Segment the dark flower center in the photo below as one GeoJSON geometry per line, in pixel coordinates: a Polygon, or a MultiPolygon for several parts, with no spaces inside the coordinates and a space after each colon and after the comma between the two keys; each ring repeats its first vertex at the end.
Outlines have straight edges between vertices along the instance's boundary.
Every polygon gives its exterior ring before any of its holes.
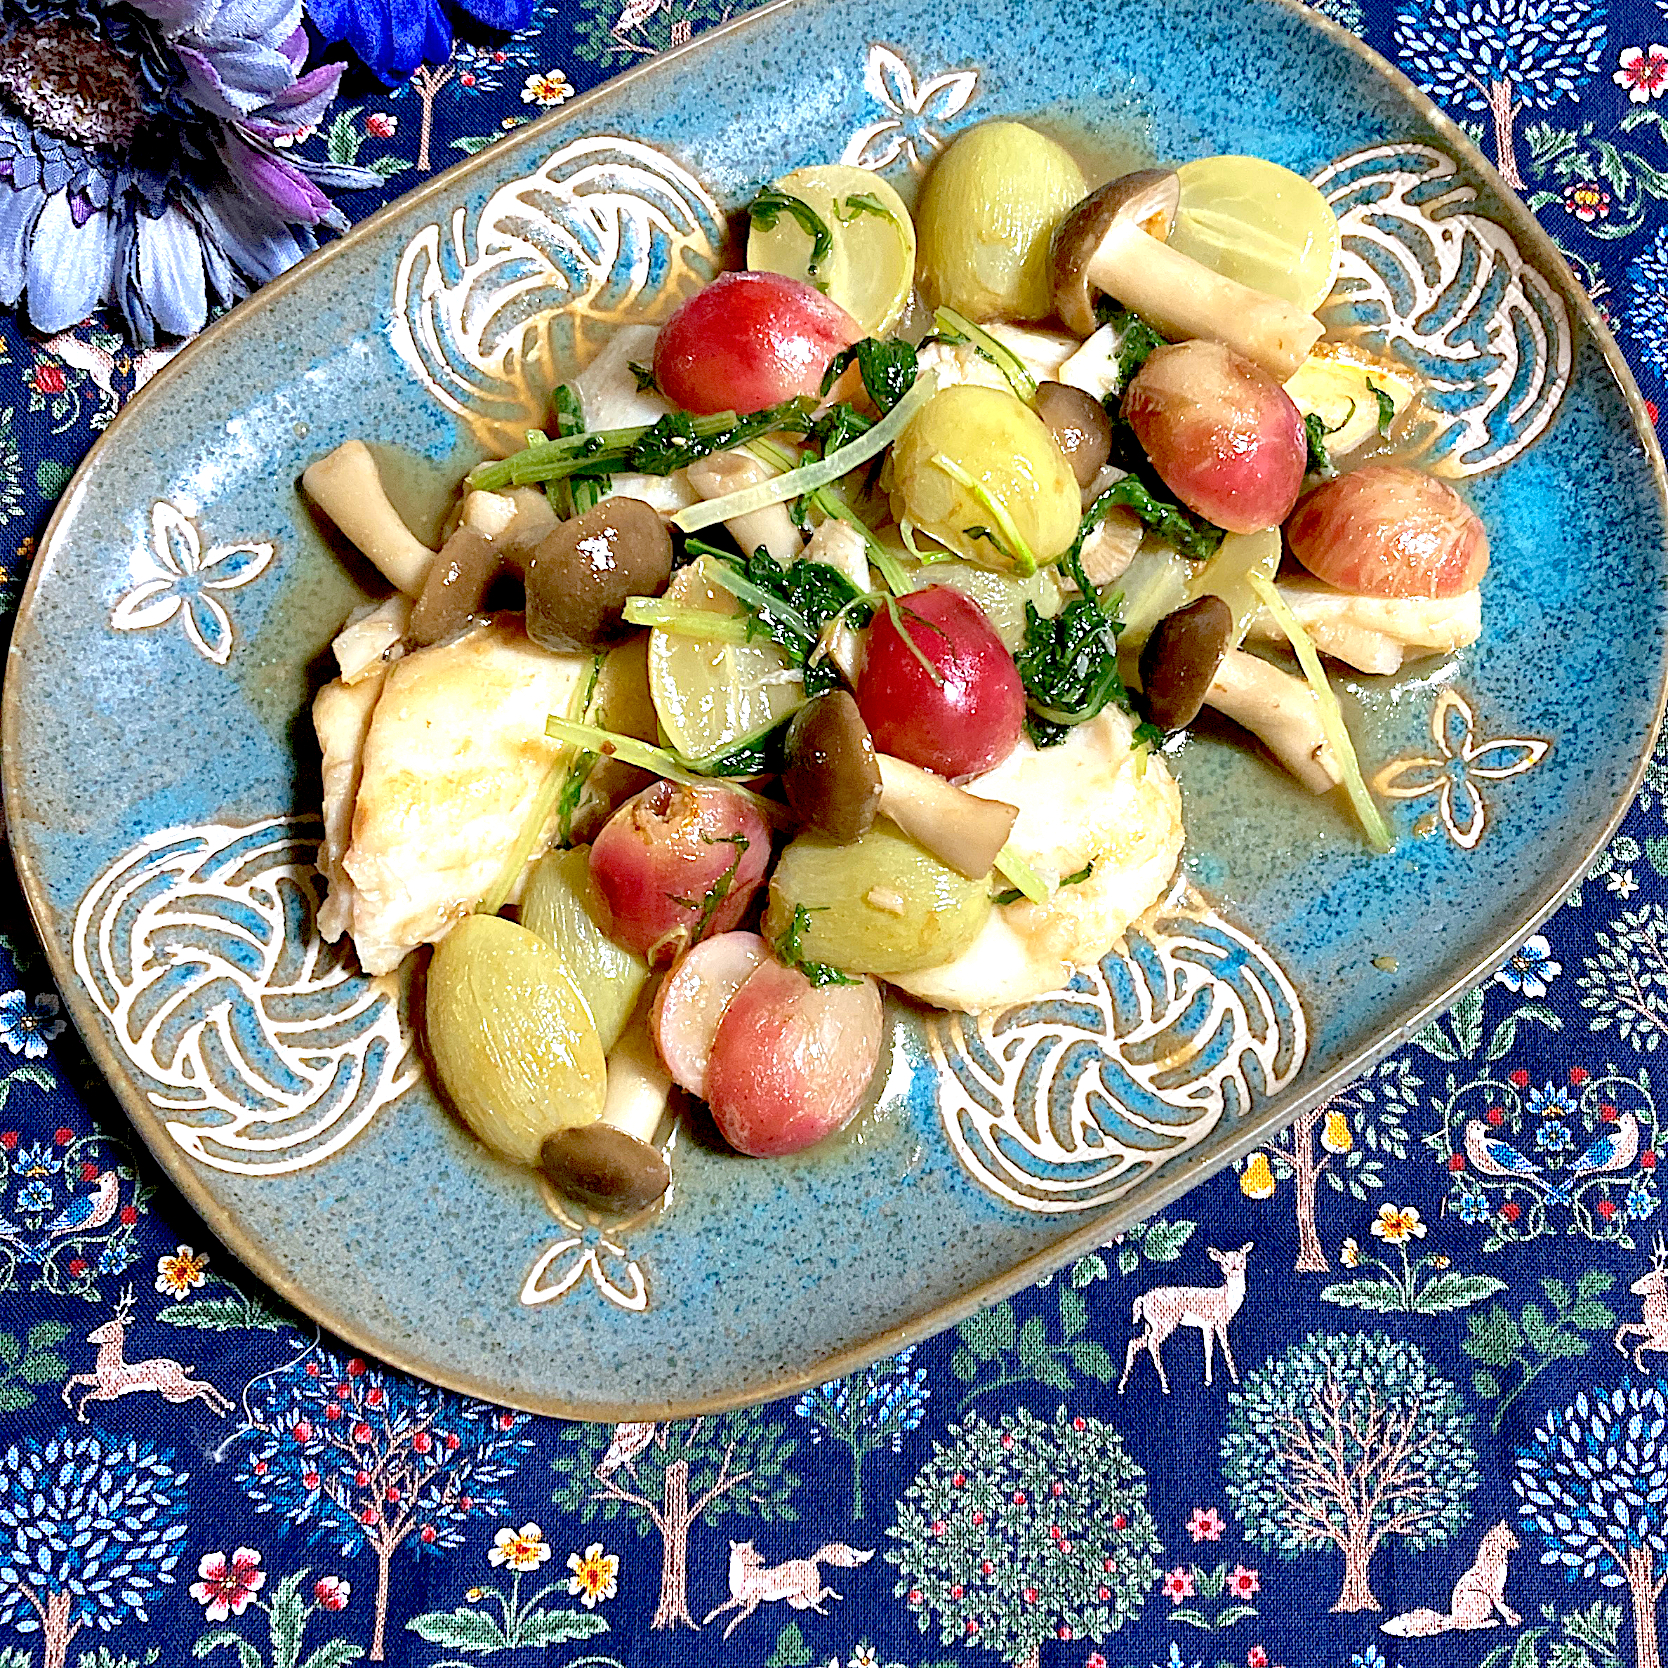
{"type": "Polygon", "coordinates": [[[33,125],[78,145],[126,146],[134,138],[147,114],[132,67],[116,49],[99,37],[75,30],[63,19],[44,19],[30,30],[13,33],[0,60],[0,98],[15,105],[33,125]]]}

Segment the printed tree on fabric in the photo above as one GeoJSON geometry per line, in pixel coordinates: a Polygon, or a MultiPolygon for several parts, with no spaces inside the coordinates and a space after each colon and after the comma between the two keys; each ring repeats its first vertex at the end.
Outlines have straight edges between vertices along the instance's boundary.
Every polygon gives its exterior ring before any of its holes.
{"type": "Polygon", "coordinates": [[[1159,1542],[1147,1501],[1146,1479],[1113,1427],[1101,1420],[1069,1414],[1064,1406],[1047,1422],[1022,1407],[996,1424],[974,1414],[950,1432],[903,1493],[885,1557],[900,1571],[895,1593],[908,1603],[924,1633],[936,1622],[942,1642],[982,1646],[1017,1668],[1036,1668],[1044,1639],[1100,1641],[1133,1619],[1158,1577],[1159,1542]]]}
{"type": "Polygon", "coordinates": [[[1334,1545],[1344,1556],[1343,1582],[1333,1611],[1379,1610],[1368,1580],[1370,1560],[1386,1538],[1399,1537],[1418,1550],[1446,1543],[1470,1515],[1469,1497],[1479,1482],[1470,1421],[1452,1384],[1434,1373],[1418,1347],[1382,1332],[1353,1335],[1312,1335],[1254,1372],[1229,1398],[1222,1457],[1226,1489],[1249,1539],[1288,1559],[1334,1545]]]}
{"type": "Polygon", "coordinates": [[[853,1494],[852,1517],[857,1521],[864,1517],[863,1468],[868,1455],[884,1447],[899,1452],[903,1435],[921,1425],[930,1395],[925,1367],[912,1367],[913,1347],[858,1373],[803,1393],[795,1404],[795,1414],[809,1422],[813,1445],[822,1443],[824,1433],[846,1445],[852,1456],[853,1494]]]}
{"type": "Polygon", "coordinates": [[[275,1512],[316,1541],[334,1543],[345,1557],[369,1549],[377,1563],[374,1628],[368,1659],[383,1660],[391,1564],[402,1545],[419,1554],[441,1552],[462,1545],[464,1524],[506,1509],[500,1486],[517,1471],[533,1444],[528,1416],[486,1405],[315,1347],[253,1384],[245,1398],[251,1422],[239,1436],[247,1445],[237,1478],[260,1512],[275,1512]]]}
{"type": "Polygon", "coordinates": [[[1487,112],[1492,121],[1497,167],[1507,183],[1517,190],[1524,185],[1515,154],[1515,121],[1525,108],[1546,109],[1570,98],[1598,72],[1606,25],[1604,0],[1415,0],[1398,13],[1393,37],[1401,66],[1448,107],[1487,112]]]}
{"type": "Polygon", "coordinates": [[[661,1537],[661,1594],[651,1622],[653,1628],[697,1627],[688,1599],[688,1543],[695,1523],[731,1515],[761,1522],[796,1520],[792,1497],[802,1479],[787,1465],[795,1445],[784,1423],[765,1418],[758,1409],[746,1409],[716,1417],[656,1426],[569,1424],[557,1428],[554,1467],[559,1481],[552,1497],[563,1511],[577,1513],[584,1524],[626,1518],[649,1525],[661,1537]]]}
{"type": "Polygon", "coordinates": [[[0,1457],[0,1621],[25,1634],[41,1633],[44,1648],[40,1668],[64,1668],[69,1644],[89,1624],[106,1631],[129,1618],[148,1622],[147,1603],[172,1581],[187,1528],[186,1474],[177,1469],[174,1455],[138,1439],[74,1434],[65,1429],[43,1442],[32,1438],[11,1444],[0,1457]]]}
{"type": "Polygon", "coordinates": [[[1668,1384],[1660,1378],[1650,1385],[1628,1378],[1613,1390],[1581,1391],[1566,1408],[1552,1412],[1519,1454],[1513,1485],[1522,1502],[1521,1515],[1543,1542],[1542,1564],[1561,1566],[1569,1579],[1596,1579],[1606,1587],[1626,1587],[1631,1598],[1637,1668],[1661,1668],[1656,1608],[1668,1576],[1668,1384]]]}

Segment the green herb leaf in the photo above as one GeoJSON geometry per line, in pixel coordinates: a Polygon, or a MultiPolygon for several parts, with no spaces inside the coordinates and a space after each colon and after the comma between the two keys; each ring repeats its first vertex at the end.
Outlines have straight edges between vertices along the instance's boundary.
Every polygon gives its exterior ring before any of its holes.
{"type": "Polygon", "coordinates": [[[805,905],[795,905],[790,922],[772,946],[778,959],[786,966],[797,968],[813,986],[819,988],[836,985],[858,985],[860,981],[827,964],[806,960],[802,950],[803,937],[811,924],[811,912],[805,905]]]}
{"type": "MultiPolygon", "coordinates": [[[[559,487],[557,507],[575,515],[583,514],[595,506],[612,482],[607,475],[576,477],[564,483],[553,483],[559,487]]],[[[586,427],[582,403],[570,384],[561,384],[555,391],[552,402],[554,428],[559,439],[583,435],[586,427]]]]}
{"type": "Polygon", "coordinates": [[[651,366],[636,362],[628,362],[628,368],[634,377],[638,392],[659,392],[658,382],[651,366]]]}
{"type": "Polygon", "coordinates": [[[914,384],[917,374],[917,356],[913,345],[902,339],[881,339],[869,337],[841,350],[829,363],[819,390],[825,396],[849,365],[856,362],[866,391],[880,413],[889,412],[914,384]]]}
{"type": "Polygon", "coordinates": [[[1032,603],[1027,602],[1025,638],[1015,661],[1028,695],[1027,730],[1035,747],[1047,747],[1061,743],[1070,727],[1091,720],[1111,704],[1129,712],[1133,710],[1117,664],[1117,637],[1121,627],[1114,602],[1105,606],[1084,572],[1075,549],[1061,560],[1081,593],[1051,619],[1043,617],[1032,603]]]}
{"type": "MultiPolygon", "coordinates": [[[[1091,861],[1078,871],[1061,879],[1058,884],[1059,888],[1083,883],[1091,878],[1095,864],[1091,861]]],[[[1021,901],[1024,895],[1018,888],[1010,888],[994,895],[991,900],[993,904],[1000,906],[1010,905],[1021,901]]]]}
{"type": "Polygon", "coordinates": [[[833,236],[830,228],[810,204],[798,197],[771,186],[763,189],[746,207],[750,223],[768,231],[774,229],[785,212],[792,218],[811,241],[811,251],[806,267],[807,273],[814,281],[822,262],[832,250],[833,236]]]}
{"type": "Polygon", "coordinates": [[[1147,529],[1182,555],[1194,560],[1202,560],[1214,554],[1225,536],[1224,531],[1156,491],[1133,472],[1119,480],[1096,500],[1089,513],[1093,514],[1099,506],[1122,506],[1131,509],[1147,529]]]}
{"type": "Polygon", "coordinates": [[[1394,400],[1388,392],[1376,386],[1368,379],[1365,385],[1374,396],[1378,407],[1377,432],[1382,437],[1387,436],[1396,414],[1394,400]]]}
{"type": "Polygon", "coordinates": [[[803,559],[783,566],[761,548],[748,558],[713,552],[712,578],[733,594],[750,616],[749,635],[766,637],[780,647],[792,664],[802,668],[807,695],[822,694],[838,685],[838,672],[826,657],[816,655],[823,626],[840,614],[855,627],[866,623],[870,616],[866,599],[843,573],[826,563],[803,559]]]}
{"type": "Polygon", "coordinates": [[[1331,462],[1324,440],[1329,432],[1320,414],[1310,413],[1303,418],[1307,445],[1306,473],[1317,475],[1325,479],[1332,479],[1337,473],[1331,462]]]}
{"type": "Polygon", "coordinates": [[[1119,392],[1125,388],[1153,351],[1165,344],[1165,338],[1136,313],[1120,306],[1110,298],[1102,296],[1096,306],[1096,319],[1099,326],[1111,325],[1119,332],[1116,358],[1119,392]]]}

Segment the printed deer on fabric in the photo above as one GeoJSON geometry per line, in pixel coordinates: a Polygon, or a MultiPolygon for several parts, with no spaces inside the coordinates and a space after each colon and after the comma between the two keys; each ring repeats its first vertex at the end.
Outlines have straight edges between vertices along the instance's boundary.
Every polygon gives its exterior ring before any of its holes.
{"type": "Polygon", "coordinates": [[[1249,1242],[1230,1252],[1207,1247],[1207,1254],[1223,1271],[1223,1284],[1217,1287],[1179,1286],[1157,1288],[1135,1299],[1131,1322],[1144,1328],[1128,1345],[1124,1370],[1117,1389],[1123,1393],[1137,1356],[1144,1347],[1155,1365],[1163,1393],[1168,1394],[1170,1388],[1161,1357],[1162,1344],[1181,1326],[1191,1326],[1201,1331],[1204,1351],[1204,1384],[1212,1384],[1213,1344],[1219,1342],[1233,1383],[1240,1382],[1228,1339],[1228,1326],[1245,1301],[1247,1263],[1255,1242],[1249,1242]]]}
{"type": "Polygon", "coordinates": [[[88,1422],[84,1407],[91,1401],[111,1401],[130,1393],[155,1392],[172,1404],[200,1399],[223,1418],[234,1404],[211,1383],[194,1377],[192,1369],[171,1358],[157,1357],[130,1363],[124,1359],[125,1337],[132,1317],[133,1293],[131,1285],[123,1291],[113,1316],[87,1334],[87,1341],[98,1346],[93,1372],[72,1375],[63,1386],[65,1406],[72,1406],[79,1421],[88,1422]],[[72,1390],[80,1386],[89,1386],[78,1405],[72,1401],[72,1390]]]}
{"type": "Polygon", "coordinates": [[[1641,1321],[1623,1323],[1614,1334],[1615,1347],[1625,1355],[1631,1353],[1636,1369],[1644,1372],[1642,1356],[1648,1351],[1668,1353],[1668,1247],[1659,1233],[1653,1250],[1651,1271],[1632,1283],[1629,1290],[1642,1299],[1641,1321]],[[1625,1340],[1636,1336],[1639,1341],[1630,1349],[1625,1340]]]}

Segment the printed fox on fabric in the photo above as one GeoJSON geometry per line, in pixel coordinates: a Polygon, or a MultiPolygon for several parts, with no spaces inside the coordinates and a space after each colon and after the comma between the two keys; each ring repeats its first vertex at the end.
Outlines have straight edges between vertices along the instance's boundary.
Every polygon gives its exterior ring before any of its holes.
{"type": "Polygon", "coordinates": [[[837,1542],[826,1543],[810,1556],[767,1567],[752,1541],[730,1542],[729,1580],[731,1597],[704,1617],[707,1624],[728,1609],[739,1609],[725,1630],[725,1639],[763,1602],[786,1600],[795,1609],[811,1609],[822,1615],[824,1600],[842,1598],[840,1593],[823,1583],[818,1567],[821,1563],[850,1568],[866,1563],[874,1554],[837,1542]]]}
{"type": "Polygon", "coordinates": [[[1474,1563],[1457,1579],[1446,1614],[1422,1607],[1393,1618],[1381,1625],[1384,1633],[1399,1637],[1425,1637],[1456,1630],[1476,1630],[1496,1627],[1502,1619],[1512,1628],[1521,1624],[1522,1617],[1507,1604],[1505,1597],[1509,1554],[1521,1544],[1504,1520],[1488,1530],[1482,1538],[1474,1563]]]}

